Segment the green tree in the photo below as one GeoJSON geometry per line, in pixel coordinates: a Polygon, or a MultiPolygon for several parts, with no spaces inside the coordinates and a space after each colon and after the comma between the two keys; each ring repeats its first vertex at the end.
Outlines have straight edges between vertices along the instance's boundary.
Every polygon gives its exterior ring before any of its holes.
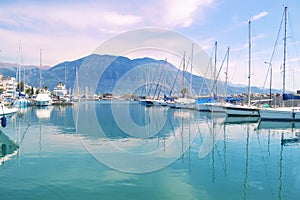
{"type": "Polygon", "coordinates": [[[25,94],[31,95],[31,88],[27,88],[25,92],[25,94]]]}
{"type": "Polygon", "coordinates": [[[18,81],[17,90],[18,91],[24,91],[24,85],[25,85],[23,81],[19,82],[18,81]]]}

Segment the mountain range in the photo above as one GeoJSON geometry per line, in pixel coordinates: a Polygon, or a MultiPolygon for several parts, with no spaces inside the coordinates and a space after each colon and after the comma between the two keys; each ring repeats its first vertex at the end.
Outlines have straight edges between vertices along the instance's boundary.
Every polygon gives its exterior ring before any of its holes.
{"type": "MultiPolygon", "coordinates": [[[[73,61],[68,61],[60,63],[52,67],[42,67],[41,71],[42,77],[42,85],[48,87],[51,91],[60,81],[68,88],[73,90],[76,84],[80,89],[81,93],[94,93],[98,94],[103,93],[117,93],[121,94],[130,93],[134,93],[140,95],[152,95],[159,93],[169,95],[171,90],[173,95],[177,95],[182,92],[182,88],[186,88],[189,93],[205,95],[210,93],[210,88],[214,85],[212,81],[200,76],[192,75],[187,72],[184,73],[169,62],[162,60],[157,60],[145,57],[145,58],[130,59],[122,56],[102,55],[93,54],[73,61]],[[192,79],[192,84],[190,83],[192,79]],[[93,87],[88,86],[93,85],[93,87]]],[[[22,66],[21,79],[31,86],[39,87],[40,79],[40,68],[37,66],[22,66]]],[[[16,77],[17,64],[0,63],[0,73],[4,76],[16,77]]],[[[227,94],[239,94],[247,92],[247,86],[228,84],[227,90],[227,94]]],[[[268,93],[269,89],[263,89],[256,87],[251,87],[251,91],[255,93],[268,93]]],[[[224,82],[219,81],[216,86],[220,94],[224,93],[224,82]]],[[[281,91],[272,89],[272,92],[278,93],[281,91]]]]}

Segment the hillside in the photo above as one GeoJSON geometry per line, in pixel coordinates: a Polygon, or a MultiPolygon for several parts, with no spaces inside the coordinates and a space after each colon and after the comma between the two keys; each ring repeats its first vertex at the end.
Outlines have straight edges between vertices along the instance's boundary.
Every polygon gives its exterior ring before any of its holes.
{"type": "MultiPolygon", "coordinates": [[[[177,68],[168,62],[161,60],[157,60],[150,58],[138,58],[132,60],[128,58],[120,56],[102,55],[91,55],[72,61],[68,61],[60,63],[50,68],[42,68],[42,80],[43,86],[48,86],[52,90],[59,82],[63,82],[69,88],[73,90],[76,77],[76,67],[79,75],[78,80],[81,93],[118,93],[122,94],[127,93],[135,93],[139,95],[151,95],[160,92],[168,95],[173,87],[172,95],[178,95],[182,88],[182,83],[189,92],[190,86],[189,81],[191,77],[189,73],[185,73],[185,80],[182,82],[182,71],[179,72],[177,68]],[[89,91],[92,87],[94,91],[89,91]],[[159,86],[164,84],[164,87],[159,86]]],[[[207,94],[212,84],[209,80],[193,74],[192,78],[193,82],[192,86],[194,94],[207,94]]],[[[24,66],[25,72],[25,80],[30,86],[39,87],[39,68],[35,66],[24,66]]],[[[15,77],[16,71],[16,65],[12,64],[5,64],[1,63],[0,73],[6,76],[10,76],[15,77]]],[[[247,93],[247,87],[237,87],[230,85],[228,88],[228,94],[247,93]]],[[[263,93],[268,93],[268,90],[262,91],[260,88],[252,87],[252,92],[263,93]]],[[[217,86],[220,94],[224,93],[224,84],[220,82],[217,86]]],[[[277,89],[272,92],[279,92],[277,89]]]]}

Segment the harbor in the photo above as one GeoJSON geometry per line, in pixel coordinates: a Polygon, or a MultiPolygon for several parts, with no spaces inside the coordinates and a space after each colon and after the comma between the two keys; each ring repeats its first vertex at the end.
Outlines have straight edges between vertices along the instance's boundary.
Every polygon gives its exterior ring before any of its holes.
{"type": "Polygon", "coordinates": [[[97,200],[250,200],[254,199],[291,200],[299,199],[300,169],[300,82],[296,80],[300,75],[299,35],[300,27],[294,19],[299,19],[300,1],[281,0],[267,1],[175,0],[129,1],[0,1],[0,197],[6,200],[61,200],[97,200]]]}
{"type": "MultiPolygon", "coordinates": [[[[146,107],[136,102],[114,102],[103,101],[91,102],[77,102],[72,106],[33,107],[23,110],[21,115],[15,115],[9,120],[6,128],[1,130],[1,142],[2,148],[0,160],[1,179],[6,181],[1,184],[2,195],[13,199],[43,199],[63,198],[72,199],[93,198],[99,195],[103,198],[122,199],[123,196],[141,199],[153,199],[157,198],[172,199],[245,199],[294,199],[300,194],[296,184],[299,158],[296,153],[300,150],[298,137],[299,123],[289,122],[284,123],[239,121],[223,115],[204,112],[199,112],[195,110],[171,109],[167,107],[146,107]],[[133,131],[130,135],[124,130],[118,128],[117,123],[113,119],[113,107],[123,106],[126,103],[133,112],[131,117],[137,124],[144,125],[149,123],[146,113],[152,113],[152,119],[160,119],[162,115],[166,116],[163,128],[156,134],[145,137],[142,133],[133,131]],[[87,118],[92,122],[96,121],[102,129],[101,133],[85,123],[87,118]],[[3,151],[4,144],[18,143],[14,151],[3,151]],[[164,166],[168,155],[173,160],[171,164],[166,166],[161,169],[152,162],[159,162],[164,166]],[[144,164],[130,160],[130,154],[144,157],[144,164]],[[125,173],[121,171],[142,171],[151,169],[152,173],[125,173]],[[105,158],[117,158],[122,165],[114,164],[105,158]],[[118,154],[109,145],[117,146],[122,151],[118,154]],[[92,113],[97,113],[95,119],[92,113]],[[157,155],[152,153],[162,151],[157,155]],[[146,139],[140,141],[141,136],[146,139]],[[76,125],[76,120],[81,122],[76,125]],[[125,160],[120,158],[127,156],[125,160]],[[6,138],[10,138],[10,142],[6,138]]],[[[154,121],[153,127],[160,127],[160,121],[154,121]]],[[[138,131],[133,125],[129,129],[138,131]]]]}

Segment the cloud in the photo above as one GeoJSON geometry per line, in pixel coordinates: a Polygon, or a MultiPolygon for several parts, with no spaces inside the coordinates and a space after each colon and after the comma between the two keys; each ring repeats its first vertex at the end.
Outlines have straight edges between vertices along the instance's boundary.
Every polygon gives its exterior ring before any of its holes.
{"type": "Polygon", "coordinates": [[[267,14],[268,16],[268,12],[266,11],[262,11],[264,12],[261,12],[258,14],[254,16],[249,20],[254,21],[255,21],[260,19],[266,16],[267,14]]]}
{"type": "Polygon", "coordinates": [[[204,16],[204,12],[206,8],[212,5],[213,1],[214,0],[188,0],[184,1],[180,0],[166,0],[165,2],[164,0],[165,7],[165,11],[162,13],[164,22],[168,25],[170,26],[174,26],[189,27],[194,22],[196,14],[198,13],[203,20],[204,16]]]}
{"type": "MultiPolygon", "coordinates": [[[[129,5],[128,2],[118,1],[89,1],[83,2],[79,1],[55,2],[32,2],[6,3],[0,2],[0,31],[1,35],[0,42],[2,51],[10,54],[10,59],[6,53],[5,59],[10,61],[15,59],[17,53],[18,43],[21,39],[23,50],[28,49],[24,53],[24,61],[28,60],[30,65],[37,58],[36,53],[30,55],[30,52],[38,52],[40,48],[48,49],[48,57],[53,59],[44,61],[48,64],[55,64],[60,60],[72,58],[97,47],[103,41],[119,33],[142,27],[161,27],[165,28],[188,27],[192,25],[196,20],[203,20],[205,16],[205,10],[213,5],[213,0],[165,0],[163,1],[156,0],[141,3],[137,1],[129,5]]],[[[4,57],[2,52],[2,58],[4,57]]]]}

